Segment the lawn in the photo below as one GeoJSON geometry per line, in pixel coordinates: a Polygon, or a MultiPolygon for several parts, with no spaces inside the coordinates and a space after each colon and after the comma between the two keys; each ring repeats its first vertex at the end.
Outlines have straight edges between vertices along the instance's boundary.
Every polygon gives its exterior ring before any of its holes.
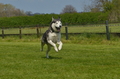
{"type": "MultiPolygon", "coordinates": [[[[69,40],[65,40],[65,35],[62,35],[62,40],[64,44],[62,50],[57,53],[55,52],[53,48],[50,52],[50,59],[45,58],[45,51],[47,47],[45,45],[45,50],[42,52],[40,52],[40,38],[38,38],[34,35],[28,36],[22,35],[22,39],[19,39],[19,36],[6,36],[4,39],[0,38],[0,79],[119,79],[120,77],[120,37],[112,35],[111,36],[111,40],[109,41],[106,40],[106,35],[90,34],[88,33],[98,33],[105,32],[105,26],[90,26],[92,27],[87,26],[85,27],[81,26],[71,27],[73,26],[68,27],[68,32],[71,33],[78,33],[82,32],[84,34],[76,35],[70,35],[69,33],[69,40]]],[[[19,29],[17,28],[13,28],[11,29],[5,29],[5,34],[14,34],[19,33],[19,29]]],[[[36,33],[36,29],[34,28],[22,28],[22,33],[26,34],[29,33],[36,33]]],[[[110,31],[113,32],[120,32],[119,30],[120,26],[110,26],[110,31]]],[[[48,30],[48,27],[44,27],[46,28],[41,28],[41,33],[44,33],[47,28],[48,30]]],[[[64,25],[61,32],[64,33],[65,31],[64,25]]]]}
{"type": "Polygon", "coordinates": [[[45,50],[42,52],[40,52],[40,43],[38,42],[18,42],[10,41],[12,42],[2,41],[4,42],[0,42],[0,79],[119,79],[120,77],[120,44],[117,44],[111,41],[108,41],[112,43],[106,44],[78,44],[68,43],[64,43],[63,48],[62,50],[57,53],[55,52],[53,48],[52,49],[50,52],[50,59],[45,58],[45,53],[46,47],[45,45],[45,50]]]}

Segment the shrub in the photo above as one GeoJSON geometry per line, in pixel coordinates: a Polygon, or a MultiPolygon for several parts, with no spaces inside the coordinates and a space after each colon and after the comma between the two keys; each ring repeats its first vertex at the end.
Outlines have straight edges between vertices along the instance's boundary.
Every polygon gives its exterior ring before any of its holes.
{"type": "Polygon", "coordinates": [[[30,25],[31,27],[31,25],[35,25],[39,24],[42,25],[46,25],[48,26],[50,24],[51,20],[52,17],[56,18],[61,17],[62,19],[63,26],[64,25],[67,23],[71,25],[82,25],[89,24],[104,23],[108,18],[108,13],[101,13],[103,12],[93,13],[89,12],[87,13],[73,13],[69,14],[71,13],[59,14],[45,14],[30,16],[24,16],[10,17],[6,17],[0,18],[0,27],[17,27],[22,26],[22,27],[30,25]]]}

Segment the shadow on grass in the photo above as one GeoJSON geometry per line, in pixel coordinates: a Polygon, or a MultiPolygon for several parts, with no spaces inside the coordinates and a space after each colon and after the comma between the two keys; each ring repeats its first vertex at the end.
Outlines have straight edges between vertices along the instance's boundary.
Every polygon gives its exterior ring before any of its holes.
{"type": "Polygon", "coordinates": [[[40,58],[49,59],[62,59],[62,57],[55,57],[49,56],[49,58],[43,57],[40,58]]]}

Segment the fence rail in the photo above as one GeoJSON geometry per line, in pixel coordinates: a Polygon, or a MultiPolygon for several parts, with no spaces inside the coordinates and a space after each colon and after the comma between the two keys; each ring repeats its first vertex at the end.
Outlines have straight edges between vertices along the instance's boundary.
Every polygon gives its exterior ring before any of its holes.
{"type": "MultiPolygon", "coordinates": [[[[19,36],[20,34],[4,34],[5,37],[6,36],[19,36]]],[[[70,35],[78,35],[83,34],[85,33],[67,33],[70,35]]],[[[91,34],[96,34],[101,35],[105,35],[107,33],[88,33],[91,34]]],[[[120,36],[120,33],[110,33],[111,35],[115,35],[120,36]]],[[[37,34],[35,33],[31,33],[33,34],[21,34],[23,35],[36,35],[37,37],[37,34]]],[[[66,35],[66,33],[62,33],[60,34],[66,35]]],[[[1,34],[0,33],[0,37],[4,36],[1,34]]],[[[42,35],[43,35],[43,33],[39,34],[42,35]]]]}

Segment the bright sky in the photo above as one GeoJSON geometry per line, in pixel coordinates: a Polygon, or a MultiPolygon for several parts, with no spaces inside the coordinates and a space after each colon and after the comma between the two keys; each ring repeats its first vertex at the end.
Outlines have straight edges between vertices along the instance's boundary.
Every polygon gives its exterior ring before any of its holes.
{"type": "Polygon", "coordinates": [[[71,5],[76,8],[76,9],[78,12],[82,12],[84,8],[84,6],[90,4],[91,2],[91,0],[0,0],[0,3],[9,4],[11,4],[17,8],[26,11],[24,12],[29,11],[31,11],[33,13],[54,13],[58,14],[62,12],[63,8],[67,5],[71,5]]]}

